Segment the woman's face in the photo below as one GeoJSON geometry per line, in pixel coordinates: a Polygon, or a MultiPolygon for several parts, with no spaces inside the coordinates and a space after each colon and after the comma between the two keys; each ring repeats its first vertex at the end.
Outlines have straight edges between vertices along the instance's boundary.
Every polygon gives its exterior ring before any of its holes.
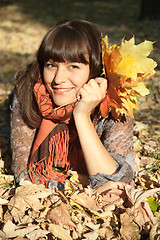
{"type": "Polygon", "coordinates": [[[76,62],[73,63],[65,61],[66,62],[54,62],[51,60],[46,63],[44,67],[44,71],[43,75],[45,84],[48,91],[54,102],[57,106],[61,106],[70,102],[76,99],[78,91],[89,79],[90,70],[89,69],[89,64],[87,64],[76,62]]]}

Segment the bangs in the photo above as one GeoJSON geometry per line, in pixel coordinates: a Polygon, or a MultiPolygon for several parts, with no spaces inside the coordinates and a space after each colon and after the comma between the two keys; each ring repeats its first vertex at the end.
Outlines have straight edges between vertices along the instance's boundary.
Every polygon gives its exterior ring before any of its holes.
{"type": "Polygon", "coordinates": [[[85,64],[89,64],[90,72],[90,78],[94,78],[101,75],[102,71],[102,59],[101,38],[102,38],[101,34],[96,27],[96,26],[86,21],[80,20],[75,20],[71,21],[67,21],[60,23],[54,28],[50,29],[50,31],[45,35],[37,52],[38,67],[41,74],[43,76],[44,65],[50,60],[54,62],[68,62],[72,63],[77,62],[85,64]]]}
{"type": "Polygon", "coordinates": [[[51,60],[54,62],[66,62],[64,61],[73,62],[78,62],[86,64],[90,63],[87,61],[88,51],[84,37],[81,36],[78,31],[74,31],[71,29],[63,29],[63,31],[60,30],[56,32],[53,32],[48,38],[42,53],[42,58],[44,62],[44,65],[47,61],[51,60]]]}

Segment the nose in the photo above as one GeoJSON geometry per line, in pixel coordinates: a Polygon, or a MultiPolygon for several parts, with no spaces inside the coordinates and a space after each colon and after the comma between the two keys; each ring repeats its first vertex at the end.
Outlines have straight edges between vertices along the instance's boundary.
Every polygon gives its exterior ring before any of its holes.
{"type": "Polygon", "coordinates": [[[53,80],[54,83],[58,85],[66,81],[66,74],[65,67],[62,65],[61,65],[57,66],[57,67],[53,80]]]}

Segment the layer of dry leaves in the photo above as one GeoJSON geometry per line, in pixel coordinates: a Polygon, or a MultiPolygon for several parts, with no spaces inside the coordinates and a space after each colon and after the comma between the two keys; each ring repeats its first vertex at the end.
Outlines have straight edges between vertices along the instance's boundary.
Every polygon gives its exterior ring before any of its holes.
{"type": "MultiPolygon", "coordinates": [[[[152,240],[157,234],[159,221],[157,221],[145,199],[151,196],[157,196],[156,193],[160,192],[160,188],[150,189],[152,190],[132,189],[125,188],[121,197],[115,197],[116,195],[113,191],[112,183],[105,186],[105,193],[100,194],[92,190],[87,183],[88,183],[86,178],[70,171],[68,174],[70,179],[66,181],[64,193],[63,193],[55,188],[46,189],[43,185],[37,185],[33,184],[28,181],[21,181],[20,186],[16,187],[1,188],[0,209],[0,222],[1,226],[0,235],[1,239],[8,239],[12,238],[17,239],[30,239],[34,240],[39,239],[60,239],[64,240],[75,239],[124,239],[126,240],[141,239],[141,233],[146,234],[150,231],[150,235],[152,235],[152,240]]],[[[157,211],[157,218],[160,217],[157,211]]]]}
{"type": "MultiPolygon", "coordinates": [[[[0,9],[0,91],[0,105],[1,109],[0,120],[0,235],[0,239],[29,239],[34,240],[41,239],[60,239],[64,240],[73,239],[87,239],[92,240],[97,239],[132,240],[136,239],[153,240],[160,238],[160,166],[160,72],[158,68],[156,75],[149,80],[147,84],[151,94],[141,99],[140,111],[135,111],[134,144],[136,168],[135,169],[135,189],[124,189],[120,198],[111,191],[112,185],[106,185],[106,194],[101,195],[92,191],[87,181],[83,176],[79,176],[73,172],[69,172],[64,193],[61,192],[54,188],[46,189],[42,186],[32,185],[31,183],[22,181],[20,186],[16,187],[14,184],[13,176],[9,170],[11,158],[9,146],[9,136],[8,97],[13,89],[14,84],[13,77],[16,71],[32,60],[32,54],[36,49],[42,37],[49,27],[63,18],[68,18],[65,14],[69,13],[71,16],[71,6],[74,6],[73,12],[75,17],[85,18],[82,13],[88,16],[87,7],[87,2],[84,10],[83,1],[65,1],[68,4],[72,3],[67,11],[62,9],[64,1],[59,1],[61,11],[63,11],[63,16],[53,14],[53,10],[49,12],[51,5],[49,4],[44,7],[38,1],[37,10],[40,12],[38,21],[31,17],[36,8],[31,6],[37,1],[20,1],[22,4],[14,4],[19,1],[8,0],[3,0],[4,5],[0,9]],[[50,13],[50,20],[47,14],[45,20],[45,11],[50,13]]],[[[152,41],[156,41],[152,58],[156,60],[160,67],[160,53],[158,49],[159,33],[159,22],[153,23],[147,22],[139,23],[135,22],[138,1],[129,1],[133,4],[132,9],[123,1],[113,1],[113,6],[111,1],[92,1],[92,6],[88,3],[90,8],[101,9],[100,15],[107,16],[107,21],[113,23],[110,26],[104,23],[100,26],[103,32],[108,34],[114,43],[119,40],[118,44],[123,36],[134,35],[140,41],[147,39],[152,41]],[[126,19],[115,16],[121,16],[124,10],[126,19]],[[119,26],[115,25],[117,20],[119,26]]],[[[95,20],[99,18],[99,11],[95,12],[95,20]]]]}

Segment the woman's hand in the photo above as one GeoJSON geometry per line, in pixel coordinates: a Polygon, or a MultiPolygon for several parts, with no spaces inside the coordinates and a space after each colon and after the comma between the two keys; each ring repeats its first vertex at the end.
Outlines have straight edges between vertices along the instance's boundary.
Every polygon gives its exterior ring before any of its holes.
{"type": "Polygon", "coordinates": [[[105,96],[107,88],[107,80],[101,77],[97,77],[99,78],[91,79],[87,82],[89,83],[84,84],[84,86],[79,90],[76,97],[80,99],[78,103],[75,107],[73,112],[74,116],[77,114],[90,116],[90,115],[94,109],[102,100],[105,96]]]}

